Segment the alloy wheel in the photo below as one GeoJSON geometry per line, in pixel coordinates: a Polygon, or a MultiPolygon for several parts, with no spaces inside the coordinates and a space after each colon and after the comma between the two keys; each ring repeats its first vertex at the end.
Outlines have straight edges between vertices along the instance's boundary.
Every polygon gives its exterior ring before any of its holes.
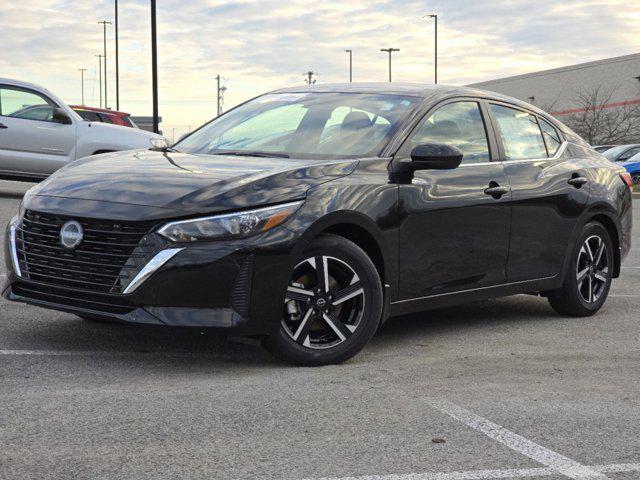
{"type": "Polygon", "coordinates": [[[604,240],[599,235],[592,235],[587,238],[580,249],[578,256],[576,270],[577,287],[580,295],[583,301],[590,304],[597,302],[604,292],[609,281],[609,275],[608,254],[604,240]]]}
{"type": "Polygon", "coordinates": [[[344,261],[331,256],[322,255],[307,258],[295,266],[286,293],[282,326],[289,337],[302,346],[313,349],[324,349],[333,347],[344,342],[356,332],[362,320],[365,302],[365,293],[359,277],[353,268],[344,261]]]}

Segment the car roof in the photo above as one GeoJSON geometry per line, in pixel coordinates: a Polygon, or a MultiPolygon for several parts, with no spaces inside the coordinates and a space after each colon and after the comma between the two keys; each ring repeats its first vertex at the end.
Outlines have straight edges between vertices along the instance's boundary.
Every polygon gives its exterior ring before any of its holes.
{"type": "Polygon", "coordinates": [[[3,77],[0,77],[0,84],[6,84],[14,86],[27,88],[32,89],[38,91],[45,92],[53,96],[55,95],[48,89],[40,85],[33,83],[20,80],[11,79],[3,77]]]}
{"type": "Polygon", "coordinates": [[[353,83],[336,83],[305,85],[275,90],[269,93],[358,93],[403,95],[414,96],[434,100],[460,96],[466,96],[484,98],[505,102],[534,111],[539,114],[553,118],[547,113],[535,106],[514,98],[497,93],[470,87],[437,84],[397,83],[386,82],[366,83],[355,82],[353,83]]]}

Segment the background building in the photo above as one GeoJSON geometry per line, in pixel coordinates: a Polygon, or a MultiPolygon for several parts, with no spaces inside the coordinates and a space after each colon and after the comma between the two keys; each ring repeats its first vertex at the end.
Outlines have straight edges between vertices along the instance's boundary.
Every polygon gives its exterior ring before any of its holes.
{"type": "Polygon", "coordinates": [[[512,96],[533,104],[551,113],[593,144],[640,142],[640,53],[624,56],[482,82],[472,84],[471,86],[512,96]]]}

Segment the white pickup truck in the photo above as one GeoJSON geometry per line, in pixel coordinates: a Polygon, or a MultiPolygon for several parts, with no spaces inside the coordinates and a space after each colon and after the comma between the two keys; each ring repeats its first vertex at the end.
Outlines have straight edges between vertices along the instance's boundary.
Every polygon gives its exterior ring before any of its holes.
{"type": "Polygon", "coordinates": [[[30,83],[0,78],[0,178],[26,180],[34,180],[43,179],[69,162],[79,158],[101,153],[134,149],[151,148],[151,140],[164,141],[160,135],[138,129],[103,123],[85,121],[64,102],[48,90],[30,83]]]}

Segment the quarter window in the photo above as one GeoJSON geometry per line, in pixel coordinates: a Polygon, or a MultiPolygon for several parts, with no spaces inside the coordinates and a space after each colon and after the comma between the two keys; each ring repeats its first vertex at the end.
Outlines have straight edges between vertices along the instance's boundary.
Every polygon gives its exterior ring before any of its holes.
{"type": "Polygon", "coordinates": [[[53,110],[49,100],[35,92],[16,88],[6,87],[0,87],[0,115],[31,120],[38,120],[51,121],[52,114],[53,110]]]}
{"type": "Polygon", "coordinates": [[[428,143],[442,143],[455,146],[461,150],[463,154],[462,163],[475,163],[486,162],[490,160],[489,148],[486,131],[479,104],[471,101],[461,101],[447,104],[437,110],[424,121],[410,139],[410,149],[418,145],[428,143]]]}
{"type": "Polygon", "coordinates": [[[490,108],[497,121],[500,131],[502,142],[504,146],[506,160],[513,160],[543,158],[547,158],[547,153],[541,131],[535,116],[526,112],[517,109],[495,104],[491,104],[490,108]]]}
{"type": "Polygon", "coordinates": [[[543,119],[539,117],[539,122],[547,149],[548,155],[551,157],[555,155],[557,151],[561,144],[560,139],[556,130],[552,125],[543,119]]]}

